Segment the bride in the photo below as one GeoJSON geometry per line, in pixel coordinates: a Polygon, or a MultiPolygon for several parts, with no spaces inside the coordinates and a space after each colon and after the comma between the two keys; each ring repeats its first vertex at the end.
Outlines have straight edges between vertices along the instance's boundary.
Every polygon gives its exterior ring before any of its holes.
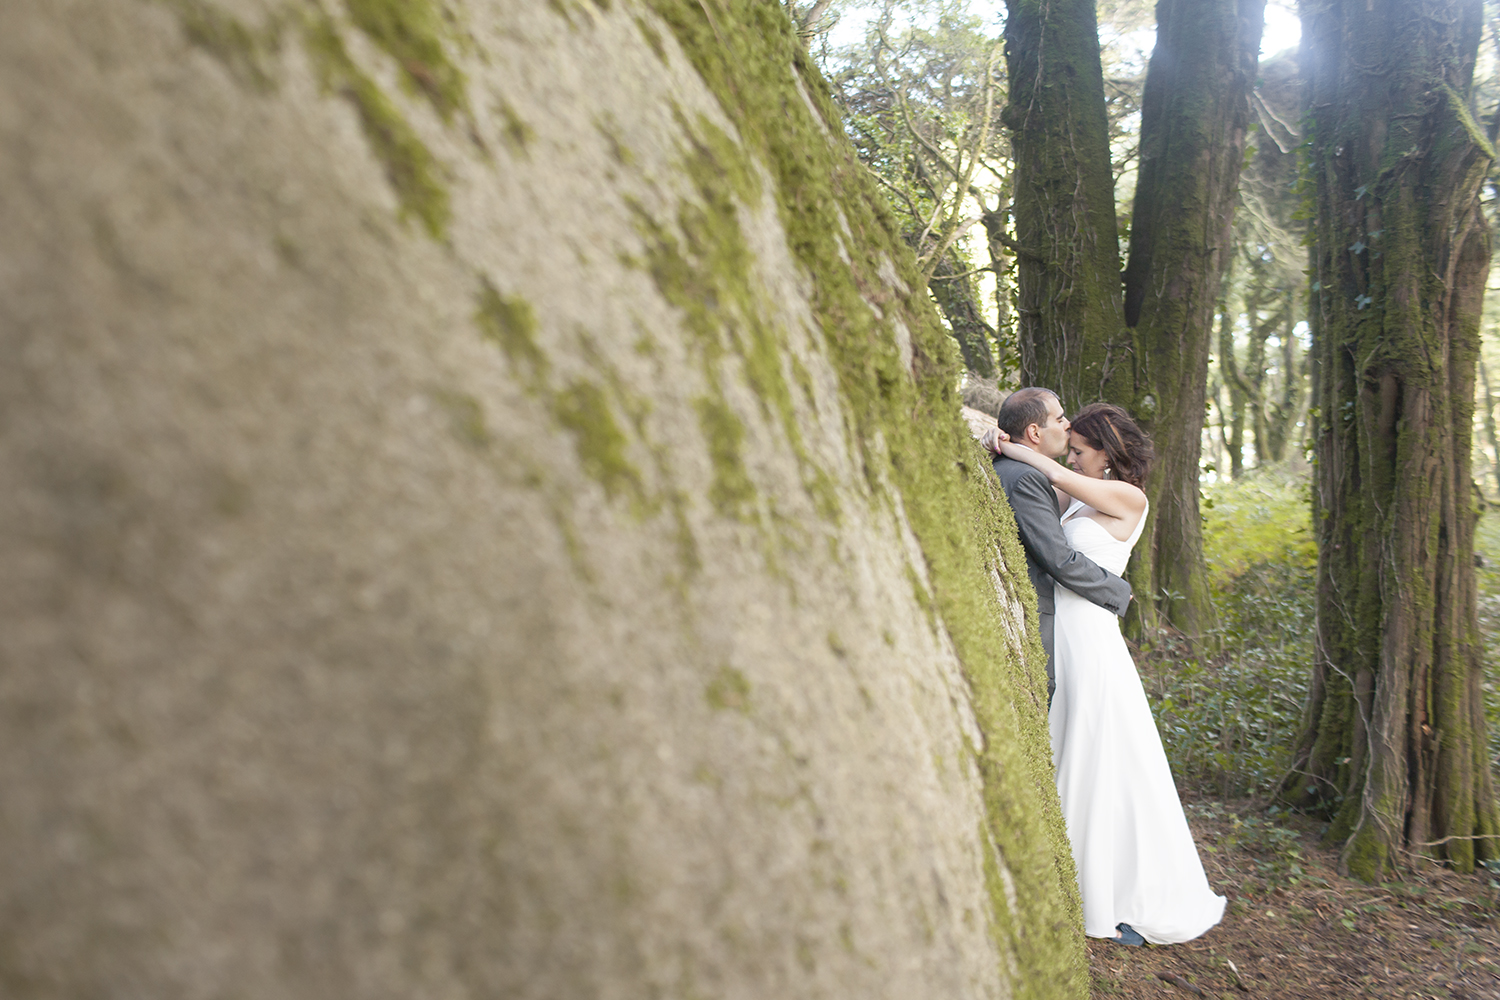
{"type": "MultiPolygon", "coordinates": [[[[1086,935],[1133,945],[1179,943],[1198,937],[1220,921],[1226,901],[1210,889],[1189,829],[1145,693],[1114,614],[1057,585],[1055,637],[1056,694],[1048,714],[1056,781],[1078,875],[1086,935]]],[[[1147,517],[1147,499],[1141,487],[1154,454],[1150,441],[1123,409],[1105,403],[1086,406],[1072,421],[1068,453],[1074,472],[1025,446],[1001,439],[1000,451],[1041,470],[1057,490],[1065,533],[1070,545],[1110,571],[1122,574],[1147,517]]]]}

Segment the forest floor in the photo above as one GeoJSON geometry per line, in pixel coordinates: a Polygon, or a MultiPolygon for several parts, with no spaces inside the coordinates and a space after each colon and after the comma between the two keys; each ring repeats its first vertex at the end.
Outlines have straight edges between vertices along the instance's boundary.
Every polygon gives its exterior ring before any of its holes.
{"type": "Polygon", "coordinates": [[[1434,1000],[1500,1000],[1500,875],[1483,870],[1463,876],[1430,864],[1381,885],[1367,885],[1337,874],[1337,850],[1320,843],[1324,823],[1287,814],[1272,822],[1257,813],[1250,803],[1187,802],[1187,812],[1211,886],[1229,899],[1223,922],[1198,940],[1177,946],[1132,948],[1090,938],[1088,946],[1094,997],[1142,998],[1276,998],[1330,1000],[1365,997],[1434,1000]]]}

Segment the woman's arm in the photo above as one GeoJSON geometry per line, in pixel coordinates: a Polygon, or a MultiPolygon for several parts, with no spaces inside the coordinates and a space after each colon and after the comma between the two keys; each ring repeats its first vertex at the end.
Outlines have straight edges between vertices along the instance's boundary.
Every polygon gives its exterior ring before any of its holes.
{"type": "Polygon", "coordinates": [[[1146,507],[1146,496],[1139,488],[1119,480],[1094,479],[1080,474],[1026,446],[1003,440],[999,445],[1000,453],[1009,458],[1024,462],[1040,470],[1054,487],[1087,504],[1106,516],[1127,520],[1136,520],[1146,507]]]}

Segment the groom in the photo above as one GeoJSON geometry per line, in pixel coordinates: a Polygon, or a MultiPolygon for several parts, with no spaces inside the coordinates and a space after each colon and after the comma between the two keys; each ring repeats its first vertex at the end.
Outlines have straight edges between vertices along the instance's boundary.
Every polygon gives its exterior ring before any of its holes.
{"type": "MultiPolygon", "coordinates": [[[[998,455],[992,464],[1012,507],[1027,560],[1028,573],[1035,589],[1047,670],[1049,704],[1055,688],[1054,663],[1054,583],[1059,583],[1086,599],[1122,616],[1132,597],[1130,585],[1072,548],[1063,533],[1056,494],[1044,474],[1030,465],[998,455]]],[[[999,409],[998,424],[1013,443],[1025,445],[1054,460],[1067,452],[1070,426],[1057,396],[1049,390],[1035,387],[1019,389],[1006,398],[999,409]]],[[[981,441],[992,450],[997,450],[992,432],[981,441]]]]}

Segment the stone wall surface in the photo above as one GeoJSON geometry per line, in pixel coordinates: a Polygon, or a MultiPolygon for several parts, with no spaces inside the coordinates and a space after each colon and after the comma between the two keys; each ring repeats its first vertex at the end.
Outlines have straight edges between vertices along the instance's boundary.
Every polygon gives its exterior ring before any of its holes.
{"type": "Polygon", "coordinates": [[[6,0],[0,7],[0,674],[0,992],[9,997],[897,998],[1080,995],[1086,990],[1071,871],[1048,778],[1038,650],[1024,634],[1025,578],[1007,511],[958,421],[951,350],[777,3],[536,0],[6,0]]]}

